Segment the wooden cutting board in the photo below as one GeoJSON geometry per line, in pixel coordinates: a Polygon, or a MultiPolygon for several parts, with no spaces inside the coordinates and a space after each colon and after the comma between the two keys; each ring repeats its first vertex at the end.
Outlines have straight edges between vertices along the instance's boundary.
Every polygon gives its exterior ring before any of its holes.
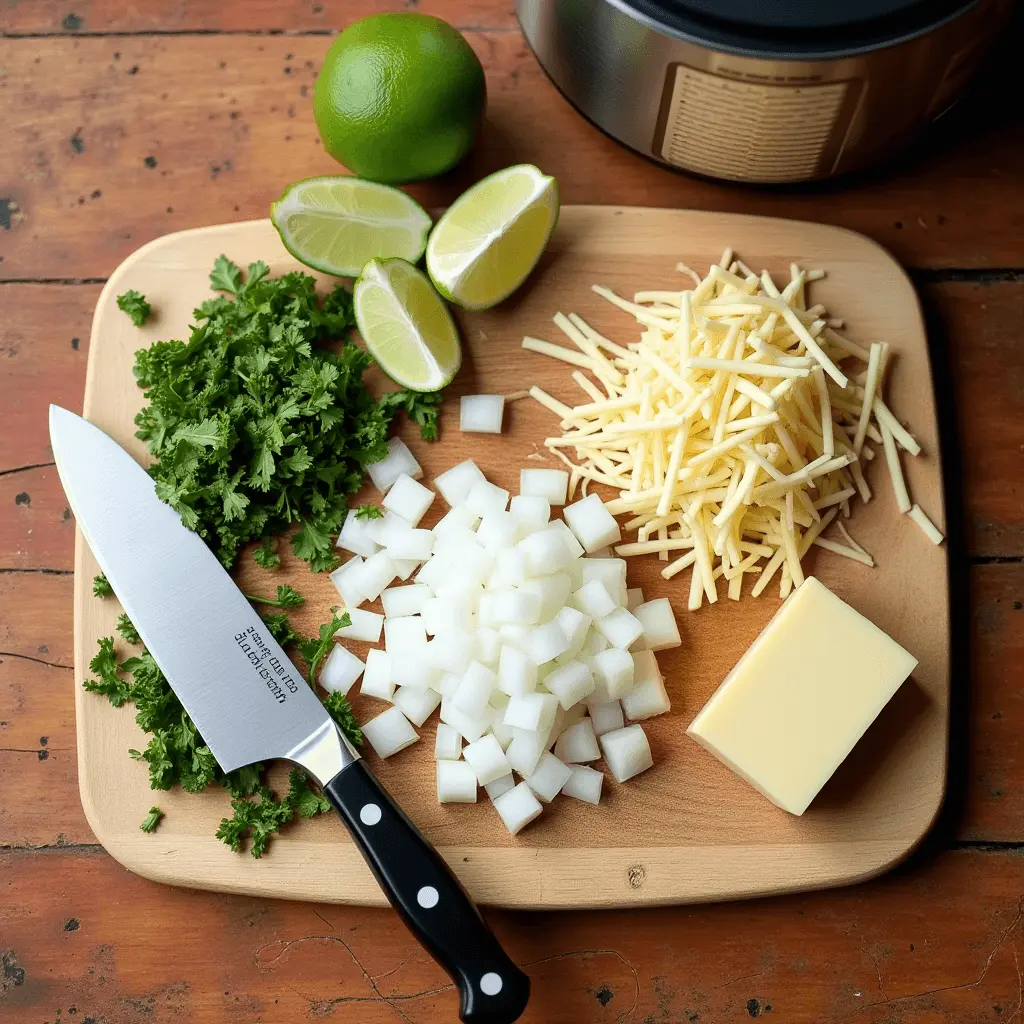
{"type": "MultiPolygon", "coordinates": [[[[916,655],[921,664],[804,816],[796,819],[770,804],[684,735],[685,727],[780,605],[774,585],[763,595],[686,612],[688,573],[666,583],[656,556],[630,559],[629,586],[642,586],[648,598],[668,596],[677,612],[683,646],[659,655],[673,704],[671,714],[647,722],[656,767],[622,787],[609,780],[599,808],[562,797],[551,812],[513,839],[482,794],[479,805],[439,806],[434,796],[433,721],[422,730],[422,742],[383,764],[369,752],[371,766],[482,903],[524,907],[628,906],[726,899],[838,885],[874,876],[899,862],[925,834],[941,805],[945,781],[950,674],[946,547],[936,548],[895,507],[882,457],[866,472],[877,499],[854,510],[851,532],[878,560],[875,570],[816,549],[807,568],[916,655]]],[[[560,341],[550,319],[556,311],[577,312],[605,334],[624,342],[638,338],[635,322],[590,292],[596,282],[624,293],[681,286],[677,260],[704,271],[729,244],[750,264],[786,278],[790,261],[829,271],[812,292],[859,342],[888,341],[896,357],[889,386],[890,403],[922,443],[923,455],[903,460],[912,494],[939,526],[944,525],[937,424],[926,337],[916,296],[906,275],[885,251],[862,236],[830,226],[704,212],[602,207],[566,207],[543,263],[525,287],[499,310],[462,317],[465,362],[444,403],[441,441],[427,444],[406,424],[401,433],[425,468],[426,480],[470,455],[491,479],[515,492],[520,468],[557,465],[543,456],[542,440],[556,427],[552,415],[530,399],[510,403],[503,437],[459,433],[458,396],[468,393],[510,393],[536,383],[566,402],[581,398],[567,367],[519,348],[523,334],[560,341]]],[[[229,807],[225,793],[152,793],[144,767],[128,758],[127,749],[144,745],[131,712],[75,687],[81,796],[90,825],[107,850],[127,867],[152,879],[195,887],[280,897],[373,904],[385,899],[334,815],[291,826],[260,861],[229,851],[213,834],[229,807]],[[144,835],[137,826],[153,803],[167,813],[156,833],[144,835]]],[[[143,401],[131,374],[134,351],[158,339],[186,337],[192,309],[208,296],[208,272],[221,252],[241,265],[262,258],[275,274],[298,268],[266,220],[191,230],[157,239],[134,254],[114,273],[99,299],[92,334],[83,413],[143,460],[132,422],[143,401]],[[146,294],[157,316],[140,331],[115,306],[115,297],[130,287],[146,294]]],[[[79,533],[75,576],[76,682],[84,678],[98,637],[113,634],[118,604],[91,597],[91,580],[98,567],[79,533]]],[[[259,569],[246,554],[236,573],[245,590],[267,593],[286,580],[308,597],[297,624],[311,631],[338,599],[331,582],[290,559],[275,574],[259,569]]],[[[364,720],[383,708],[377,701],[355,697],[356,713],[364,720]]]]}

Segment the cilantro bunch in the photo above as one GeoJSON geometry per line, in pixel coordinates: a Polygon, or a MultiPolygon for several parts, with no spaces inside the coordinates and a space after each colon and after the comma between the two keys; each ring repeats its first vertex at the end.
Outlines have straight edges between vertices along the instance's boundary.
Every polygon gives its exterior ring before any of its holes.
{"type": "Polygon", "coordinates": [[[436,438],[440,395],[398,391],[376,398],[362,381],[374,359],[346,336],[354,323],[351,294],[340,285],[320,300],[311,275],[295,272],[271,279],[266,263],[251,263],[244,281],[240,269],[223,256],[217,258],[211,277],[212,289],[225,293],[199,306],[189,340],[160,341],[136,353],[134,375],[147,394],[147,406],[136,416],[137,433],[156,460],[150,469],[159,496],[179,512],[184,524],[201,535],[229,569],[245,543],[261,540],[255,559],[266,568],[279,564],[272,538],[298,524],[291,541],[296,554],[318,572],[336,565],[332,540],[348,510],[347,498],[360,488],[367,466],[385,456],[389,425],[403,409],[428,439],[436,438]]]}

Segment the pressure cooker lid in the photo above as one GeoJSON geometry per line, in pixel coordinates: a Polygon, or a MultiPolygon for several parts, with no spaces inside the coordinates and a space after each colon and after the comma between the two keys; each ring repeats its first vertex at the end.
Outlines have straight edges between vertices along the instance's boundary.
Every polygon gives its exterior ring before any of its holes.
{"type": "Polygon", "coordinates": [[[611,0],[636,10],[648,19],[697,42],[769,56],[793,51],[808,57],[817,53],[823,56],[887,46],[924,33],[973,6],[981,0],[611,0]]]}

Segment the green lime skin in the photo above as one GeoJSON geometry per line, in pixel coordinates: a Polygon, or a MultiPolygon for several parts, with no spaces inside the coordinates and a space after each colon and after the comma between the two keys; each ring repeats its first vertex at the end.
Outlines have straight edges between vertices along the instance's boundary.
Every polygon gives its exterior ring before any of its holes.
{"type": "Polygon", "coordinates": [[[478,58],[461,34],[440,18],[413,12],[376,14],[351,24],[331,45],[315,84],[314,114],[325,150],[359,176],[387,184],[399,184],[435,177],[453,168],[468,152],[481,126],[486,104],[485,76],[478,58]]]}

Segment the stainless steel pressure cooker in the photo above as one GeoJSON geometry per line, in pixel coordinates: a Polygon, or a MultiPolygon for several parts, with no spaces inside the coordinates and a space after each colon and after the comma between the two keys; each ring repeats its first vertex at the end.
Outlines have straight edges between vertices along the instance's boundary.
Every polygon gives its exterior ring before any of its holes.
{"type": "Polygon", "coordinates": [[[520,23],[542,66],[568,99],[603,130],[639,152],[667,164],[710,176],[746,182],[773,183],[822,179],[870,164],[901,147],[959,97],[1012,7],[1010,0],[635,0],[517,0],[520,23]]]}

